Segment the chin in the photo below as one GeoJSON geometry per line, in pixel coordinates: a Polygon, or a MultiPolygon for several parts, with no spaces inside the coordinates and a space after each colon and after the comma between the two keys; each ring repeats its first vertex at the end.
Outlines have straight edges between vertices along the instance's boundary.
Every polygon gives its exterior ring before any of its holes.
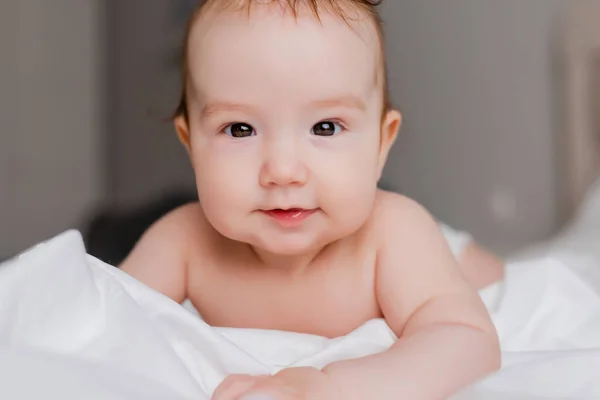
{"type": "Polygon", "coordinates": [[[308,237],[303,237],[300,235],[287,235],[278,235],[274,237],[262,237],[256,241],[255,245],[270,253],[279,255],[290,256],[306,254],[325,246],[325,243],[321,244],[316,238],[308,237]]]}

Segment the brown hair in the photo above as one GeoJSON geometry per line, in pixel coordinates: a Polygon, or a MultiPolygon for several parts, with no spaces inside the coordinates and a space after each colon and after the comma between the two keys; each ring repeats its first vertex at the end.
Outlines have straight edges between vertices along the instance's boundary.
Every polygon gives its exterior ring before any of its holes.
{"type": "MultiPolygon", "coordinates": [[[[346,9],[341,6],[349,5],[355,10],[366,14],[374,23],[380,43],[380,53],[383,89],[383,116],[391,107],[387,82],[387,72],[386,67],[382,21],[376,7],[381,4],[382,0],[268,0],[268,2],[281,4],[291,11],[293,16],[297,17],[301,5],[308,6],[318,20],[320,17],[320,11],[323,7],[348,22],[350,18],[346,9]]],[[[250,12],[251,6],[258,0],[200,0],[189,21],[186,29],[183,43],[181,61],[181,78],[182,82],[180,99],[174,114],[174,118],[183,117],[188,123],[188,115],[187,90],[189,73],[188,56],[190,35],[194,24],[204,11],[218,5],[223,9],[237,5],[241,9],[245,8],[250,12]]]]}

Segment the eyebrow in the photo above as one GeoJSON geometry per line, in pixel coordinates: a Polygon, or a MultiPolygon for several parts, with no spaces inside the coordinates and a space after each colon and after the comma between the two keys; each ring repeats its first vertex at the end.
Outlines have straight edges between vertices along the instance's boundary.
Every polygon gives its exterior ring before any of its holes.
{"type": "Polygon", "coordinates": [[[232,102],[226,101],[216,101],[205,104],[202,110],[201,115],[204,117],[208,117],[220,113],[220,112],[243,111],[247,112],[253,109],[251,106],[232,102]]]}
{"type": "Polygon", "coordinates": [[[332,108],[336,107],[351,108],[357,109],[361,111],[365,111],[367,107],[364,101],[360,97],[353,95],[342,95],[344,96],[335,97],[327,99],[319,100],[312,103],[312,106],[319,108],[332,108]]]}
{"type": "MultiPolygon", "coordinates": [[[[365,111],[367,107],[364,101],[360,97],[353,95],[345,95],[341,96],[318,100],[311,102],[310,106],[316,108],[333,108],[337,107],[357,109],[361,111],[365,111]]],[[[206,103],[202,109],[201,114],[204,117],[208,117],[223,112],[228,112],[237,111],[248,112],[254,110],[254,107],[244,104],[227,101],[216,101],[212,102],[206,103]]]]}

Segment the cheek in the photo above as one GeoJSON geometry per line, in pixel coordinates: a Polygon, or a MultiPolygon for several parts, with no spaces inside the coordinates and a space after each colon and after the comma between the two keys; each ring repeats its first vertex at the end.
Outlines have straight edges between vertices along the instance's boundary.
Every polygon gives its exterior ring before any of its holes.
{"type": "Polygon", "coordinates": [[[252,178],[255,161],[253,146],[249,146],[244,143],[231,143],[225,140],[213,139],[206,139],[192,149],[193,164],[199,195],[214,198],[219,197],[221,201],[232,201],[246,195],[245,190],[256,182],[256,177],[252,178]]]}
{"type": "Polygon", "coordinates": [[[235,231],[234,227],[235,221],[239,221],[238,214],[248,211],[253,204],[252,197],[255,192],[253,188],[257,179],[249,160],[241,154],[225,153],[214,147],[205,151],[193,153],[193,162],[199,199],[208,220],[218,231],[226,236],[230,236],[235,231]]]}
{"type": "Polygon", "coordinates": [[[322,169],[332,174],[332,178],[342,186],[349,188],[368,184],[374,180],[377,176],[378,150],[379,145],[375,135],[367,134],[353,137],[321,158],[323,165],[322,169]]]}
{"type": "Polygon", "coordinates": [[[330,211],[333,215],[337,215],[341,218],[347,219],[362,218],[370,212],[377,188],[377,181],[378,145],[369,141],[361,144],[329,158],[323,158],[319,169],[323,172],[320,180],[320,192],[324,204],[329,204],[330,211]]]}

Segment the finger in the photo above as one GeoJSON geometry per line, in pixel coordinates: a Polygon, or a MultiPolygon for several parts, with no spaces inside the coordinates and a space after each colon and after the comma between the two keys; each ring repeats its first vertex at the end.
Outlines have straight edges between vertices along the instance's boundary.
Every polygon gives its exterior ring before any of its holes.
{"type": "Polygon", "coordinates": [[[237,400],[299,400],[300,397],[286,391],[281,391],[273,390],[269,391],[261,390],[252,390],[252,392],[244,395],[237,400]]]}
{"type": "Polygon", "coordinates": [[[266,394],[260,394],[254,393],[256,394],[251,394],[242,396],[239,400],[279,400],[274,397],[270,395],[266,394]]]}
{"type": "Polygon", "coordinates": [[[256,381],[256,378],[248,375],[231,375],[224,380],[217,388],[213,394],[212,400],[234,400],[252,388],[256,381]]]}
{"type": "Polygon", "coordinates": [[[247,392],[238,399],[241,400],[294,400],[298,398],[297,391],[293,388],[283,385],[279,382],[271,379],[266,379],[255,382],[257,383],[247,392]]]}

